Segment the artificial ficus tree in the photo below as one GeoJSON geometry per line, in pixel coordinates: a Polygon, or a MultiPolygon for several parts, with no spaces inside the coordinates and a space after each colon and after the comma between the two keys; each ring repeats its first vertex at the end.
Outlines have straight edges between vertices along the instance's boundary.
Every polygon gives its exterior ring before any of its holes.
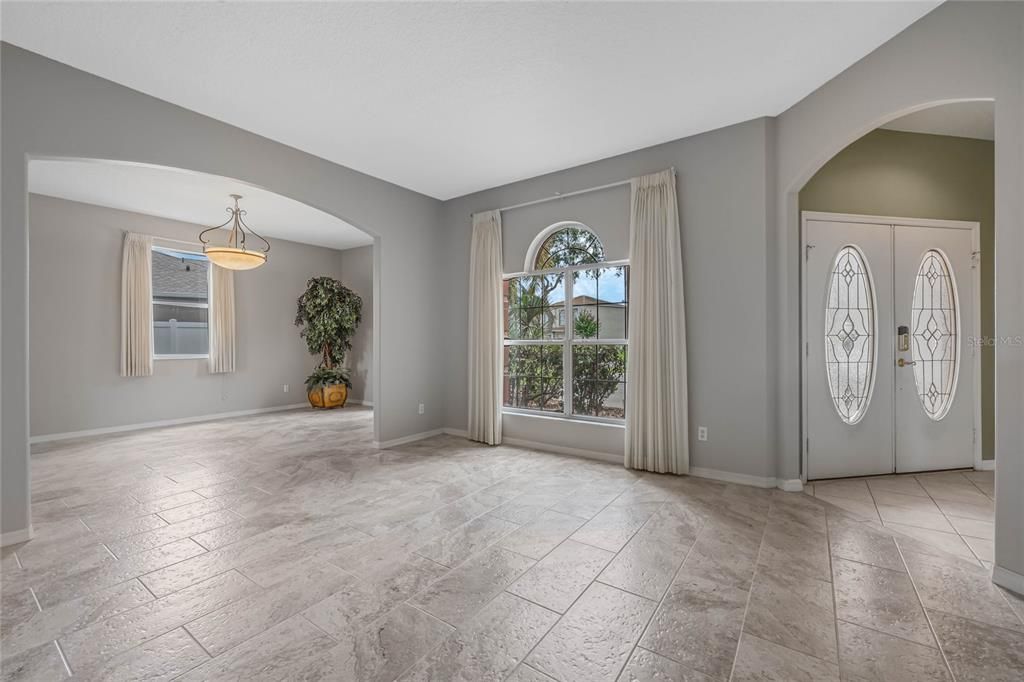
{"type": "Polygon", "coordinates": [[[328,277],[316,277],[309,280],[305,292],[298,298],[295,325],[301,327],[300,336],[304,339],[311,354],[320,356],[317,370],[333,370],[340,369],[346,354],[352,347],[351,341],[361,320],[362,299],[338,280],[328,277]]]}

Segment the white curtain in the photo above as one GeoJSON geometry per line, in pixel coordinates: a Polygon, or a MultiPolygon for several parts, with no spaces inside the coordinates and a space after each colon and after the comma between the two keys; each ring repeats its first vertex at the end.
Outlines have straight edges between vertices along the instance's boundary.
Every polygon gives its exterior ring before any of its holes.
{"type": "Polygon", "coordinates": [[[681,243],[674,170],[632,179],[630,234],[630,286],[625,448],[625,467],[663,473],[685,474],[689,472],[684,291],[681,243]]]}
{"type": "Polygon", "coordinates": [[[233,271],[211,263],[209,322],[209,372],[214,373],[229,373],[235,371],[235,305],[233,271]]]}
{"type": "Polygon", "coordinates": [[[498,210],[474,214],[470,262],[469,305],[469,404],[468,431],[470,439],[493,445],[501,443],[502,335],[502,296],[501,216],[498,210]]]}
{"type": "Polygon", "coordinates": [[[121,347],[120,376],[150,376],[153,372],[153,354],[152,341],[153,337],[152,284],[152,236],[126,232],[123,244],[121,302],[121,347]]]}

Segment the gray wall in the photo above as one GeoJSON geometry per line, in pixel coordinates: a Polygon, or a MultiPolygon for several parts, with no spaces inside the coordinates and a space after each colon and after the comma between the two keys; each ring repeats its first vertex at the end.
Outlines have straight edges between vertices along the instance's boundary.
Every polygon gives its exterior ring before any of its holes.
{"type": "MultiPolygon", "coordinates": [[[[466,429],[467,401],[466,338],[468,302],[467,291],[471,213],[608,183],[675,166],[677,175],[685,279],[692,466],[760,477],[775,477],[774,466],[764,444],[770,438],[765,296],[767,207],[766,169],[767,121],[760,119],[445,202],[444,221],[447,229],[444,267],[448,277],[444,297],[448,304],[446,331],[448,390],[447,426],[466,429]],[[709,441],[696,441],[696,425],[708,426],[709,441]]],[[[629,187],[624,186],[503,212],[503,260],[507,271],[522,271],[528,246],[539,231],[560,220],[577,220],[593,228],[603,240],[609,260],[628,257],[629,187]]],[[[560,428],[518,417],[504,419],[508,437],[622,454],[622,433],[583,423],[559,423],[560,428]]]]}
{"type": "Polygon", "coordinates": [[[30,527],[28,446],[29,422],[29,320],[27,160],[42,157],[102,159],[157,164],[229,177],[282,194],[336,216],[375,237],[374,323],[379,351],[374,353],[376,438],[385,441],[442,427],[444,411],[439,387],[444,386],[442,319],[437,313],[437,294],[443,282],[439,201],[327,161],[4,43],[0,55],[2,162],[2,234],[0,260],[2,328],[0,332],[0,404],[3,488],[0,532],[24,532],[30,527]],[[421,401],[427,406],[422,416],[416,409],[421,401]],[[412,327],[418,334],[403,333],[412,327]]]}
{"type": "MultiPolygon", "coordinates": [[[[275,239],[270,260],[259,269],[235,274],[237,351],[236,373],[209,374],[206,360],[193,359],[155,360],[153,377],[123,377],[119,376],[121,247],[124,230],[191,242],[203,227],[140,214],[30,194],[30,342],[32,350],[30,375],[31,433],[36,436],[300,403],[305,401],[303,381],[315,364],[294,326],[295,302],[311,276],[333,276],[348,284],[344,269],[346,252],[275,239]]],[[[368,246],[349,259],[354,268],[370,257],[368,246]]],[[[361,284],[368,274],[360,271],[361,284]]]]}
{"type": "Polygon", "coordinates": [[[371,376],[372,366],[374,318],[373,293],[373,246],[367,246],[341,251],[342,280],[345,285],[361,296],[363,301],[362,322],[353,340],[353,347],[346,359],[346,364],[352,371],[352,389],[349,397],[367,404],[372,404],[374,400],[371,376]]]}

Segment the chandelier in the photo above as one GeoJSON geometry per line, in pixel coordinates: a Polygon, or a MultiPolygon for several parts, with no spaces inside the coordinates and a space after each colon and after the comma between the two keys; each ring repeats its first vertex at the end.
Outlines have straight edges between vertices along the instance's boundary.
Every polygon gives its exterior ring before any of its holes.
{"type": "Polygon", "coordinates": [[[270,247],[269,242],[250,228],[243,220],[246,211],[239,208],[238,202],[243,196],[231,193],[230,197],[234,200],[234,208],[229,207],[225,209],[232,215],[227,221],[219,225],[206,229],[199,234],[199,241],[203,244],[204,252],[208,259],[216,265],[232,270],[250,270],[262,265],[266,262],[270,247]],[[211,244],[204,236],[209,232],[225,228],[230,224],[230,231],[225,245],[211,244]],[[255,237],[264,243],[265,248],[255,251],[247,249],[246,242],[248,236],[255,237]]]}

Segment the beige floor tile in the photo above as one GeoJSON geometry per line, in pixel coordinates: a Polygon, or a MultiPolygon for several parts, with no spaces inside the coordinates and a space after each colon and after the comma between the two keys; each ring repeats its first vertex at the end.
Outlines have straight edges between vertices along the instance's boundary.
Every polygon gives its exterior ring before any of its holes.
{"type": "Polygon", "coordinates": [[[179,628],[151,640],[146,643],[105,660],[88,669],[74,669],[76,678],[104,680],[145,680],[149,682],[158,682],[169,681],[210,660],[210,656],[183,629],[179,628]]]}
{"type": "Polygon", "coordinates": [[[533,560],[501,548],[491,548],[465,562],[440,579],[429,586],[410,601],[416,607],[457,628],[470,620],[477,611],[535,564],[533,560]]]}
{"type": "Polygon", "coordinates": [[[257,586],[237,572],[230,572],[176,593],[92,624],[70,634],[59,640],[72,670],[96,668],[109,658],[198,618],[254,591],[257,586]]]}
{"type": "Polygon", "coordinates": [[[867,484],[869,488],[873,493],[877,491],[886,491],[908,495],[914,495],[922,497],[929,497],[928,493],[914,477],[910,476],[889,476],[887,477],[875,477],[867,479],[867,484]]]}
{"type": "Polygon", "coordinates": [[[224,509],[175,524],[166,525],[153,530],[128,536],[124,538],[106,543],[111,552],[116,556],[120,558],[158,547],[178,540],[190,537],[206,549],[212,549],[196,538],[196,536],[213,529],[237,523],[242,520],[236,515],[224,509]]]}
{"type": "Polygon", "coordinates": [[[871,495],[866,483],[863,479],[845,480],[820,481],[814,483],[814,497],[838,497],[861,502],[871,502],[871,495]]]}
{"type": "Polygon", "coordinates": [[[1003,682],[1018,682],[1024,669],[1024,633],[995,627],[943,612],[930,612],[930,617],[943,650],[955,676],[960,680],[1003,682]]]}
{"type": "Polygon", "coordinates": [[[826,502],[837,507],[855,520],[861,520],[879,522],[880,518],[877,511],[876,505],[870,499],[866,501],[857,500],[843,497],[837,497],[827,494],[819,494],[815,498],[826,502]]]}
{"type": "Polygon", "coordinates": [[[832,585],[828,582],[796,576],[787,573],[762,567],[755,576],[743,628],[743,632],[826,661],[837,662],[837,650],[832,585]]]}
{"type": "Polygon", "coordinates": [[[69,675],[55,642],[51,641],[21,652],[3,660],[0,664],[0,673],[4,682],[16,682],[32,680],[51,681],[67,679],[69,675]]]}
{"type": "Polygon", "coordinates": [[[515,670],[506,680],[506,682],[554,682],[552,678],[528,666],[521,664],[515,670]]]}
{"type": "Polygon", "coordinates": [[[498,544],[504,548],[534,559],[540,559],[557,546],[585,523],[585,519],[551,510],[547,510],[541,514],[534,520],[504,537],[498,544]]]}
{"type": "Polygon", "coordinates": [[[981,567],[953,558],[946,558],[904,551],[904,557],[923,604],[930,611],[937,610],[1001,627],[1024,631],[1024,625],[1010,607],[998,589],[991,581],[991,574],[981,567]]]}
{"type": "Polygon", "coordinates": [[[36,611],[31,617],[4,631],[0,644],[0,656],[6,658],[63,637],[92,623],[152,601],[153,597],[137,579],[94,592],[81,598],[53,606],[43,611],[36,611]]]}
{"type": "Polygon", "coordinates": [[[937,680],[952,680],[941,653],[938,649],[922,645],[843,621],[838,622],[840,669],[846,679],[870,681],[929,682],[937,680]]]}
{"type": "Polygon", "coordinates": [[[439,680],[502,680],[507,676],[558,620],[558,614],[510,594],[501,594],[489,603],[466,627],[455,632],[434,652],[418,663],[402,677],[403,681],[429,682],[439,680]]]}
{"type": "Polygon", "coordinates": [[[937,505],[946,516],[988,521],[994,521],[994,504],[990,501],[983,504],[970,504],[940,499],[935,501],[937,505]]]}
{"type": "Polygon", "coordinates": [[[829,520],[829,539],[832,556],[868,564],[883,568],[900,571],[904,570],[904,564],[896,545],[890,534],[883,530],[877,530],[864,524],[829,520]]]}
{"type": "Polygon", "coordinates": [[[982,505],[991,500],[975,486],[968,481],[963,483],[931,482],[927,480],[920,480],[921,484],[932,498],[936,500],[944,500],[969,504],[982,505]]]}
{"type": "Polygon", "coordinates": [[[686,565],[672,584],[640,642],[641,646],[715,678],[727,678],[734,658],[748,598],[748,591],[728,584],[689,574],[686,565]]]}
{"type": "Polygon", "coordinates": [[[901,571],[894,571],[840,559],[834,559],[834,578],[836,605],[836,615],[840,619],[929,646],[935,646],[934,639],[908,573],[901,571]]]}
{"type": "Polygon", "coordinates": [[[518,525],[500,518],[485,515],[477,518],[445,535],[430,542],[417,549],[416,553],[444,566],[453,567],[459,564],[470,556],[488,547],[518,528],[518,525]]]}
{"type": "Polygon", "coordinates": [[[507,588],[509,592],[559,613],[564,613],[583,592],[615,555],[604,550],[570,540],[567,540],[538,562],[507,588]]]}
{"type": "Polygon", "coordinates": [[[960,535],[967,536],[984,540],[992,540],[994,537],[994,522],[950,516],[949,521],[960,535]]]}
{"type": "Polygon", "coordinates": [[[884,525],[893,523],[944,532],[956,532],[943,514],[937,512],[933,513],[883,505],[878,505],[878,510],[884,525]]]}
{"type": "Polygon", "coordinates": [[[638,503],[620,506],[609,506],[595,516],[572,535],[572,539],[610,551],[617,552],[623,548],[629,540],[663,504],[662,502],[638,502],[638,503]]]}
{"type": "Polygon", "coordinates": [[[895,523],[890,523],[885,525],[895,533],[896,542],[902,548],[907,544],[900,538],[904,536],[911,539],[916,545],[909,547],[915,551],[930,551],[942,555],[949,554],[972,559],[974,556],[970,549],[959,535],[953,532],[943,532],[895,523]]]}
{"type": "Polygon", "coordinates": [[[226,653],[199,666],[178,679],[185,682],[236,680],[245,680],[251,682],[276,682],[280,680],[297,679],[297,673],[305,669],[313,656],[331,648],[335,643],[314,626],[300,616],[295,616],[226,653]]]}
{"type": "Polygon", "coordinates": [[[736,658],[735,669],[730,679],[739,682],[823,682],[830,681],[839,682],[839,670],[837,664],[824,661],[744,633],[742,637],[736,658]]]}
{"type": "Polygon", "coordinates": [[[353,577],[335,566],[322,562],[311,563],[304,566],[294,566],[292,579],[277,584],[272,587],[241,598],[215,611],[209,613],[187,623],[186,630],[213,656],[217,656],[244,641],[266,630],[332,595],[351,581],[353,577]]]}
{"type": "Polygon", "coordinates": [[[874,503],[880,506],[893,507],[937,514],[941,513],[939,508],[936,503],[932,498],[894,492],[882,489],[880,490],[875,490],[872,495],[874,503]]]}
{"type": "Polygon", "coordinates": [[[688,668],[677,662],[637,646],[618,680],[622,682],[709,682],[713,679],[697,671],[688,668]]]}
{"type": "Polygon", "coordinates": [[[994,541],[964,536],[963,538],[978,559],[984,563],[990,563],[994,562],[994,541]]]}
{"type": "Polygon", "coordinates": [[[586,592],[544,637],[525,661],[530,666],[563,682],[597,682],[616,679],[634,647],[657,604],[650,600],[595,582],[586,592]]]}

